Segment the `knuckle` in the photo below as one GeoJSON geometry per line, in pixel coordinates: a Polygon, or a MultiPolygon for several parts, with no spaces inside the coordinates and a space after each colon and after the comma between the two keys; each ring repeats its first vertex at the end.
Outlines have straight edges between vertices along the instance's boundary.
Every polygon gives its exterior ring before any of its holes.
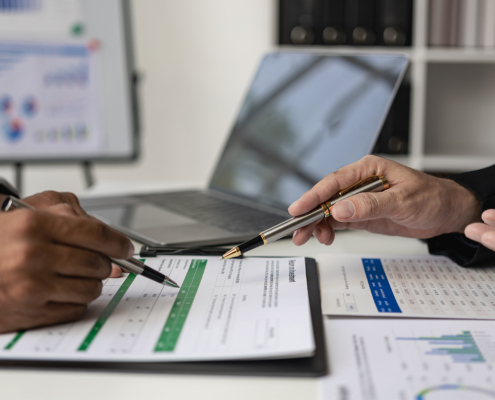
{"type": "Polygon", "coordinates": [[[60,193],[55,191],[49,190],[47,191],[43,191],[42,194],[45,198],[55,204],[60,203],[62,202],[62,198],[60,193]]]}
{"type": "Polygon", "coordinates": [[[70,192],[63,192],[62,195],[68,203],[72,204],[73,205],[79,205],[79,201],[77,196],[74,193],[70,192]]]}
{"type": "Polygon", "coordinates": [[[107,278],[110,274],[111,270],[111,264],[109,259],[97,253],[93,252],[89,253],[85,262],[84,263],[85,267],[90,271],[90,275],[98,279],[103,279],[107,278]]]}
{"type": "Polygon", "coordinates": [[[377,199],[373,196],[369,194],[367,194],[363,197],[362,201],[363,205],[363,210],[362,214],[369,217],[373,216],[377,213],[379,206],[377,199]]]}
{"type": "Polygon", "coordinates": [[[109,242],[109,240],[110,242],[112,237],[110,229],[106,226],[106,225],[99,221],[94,221],[94,228],[93,237],[98,241],[104,244],[109,242]]]}
{"type": "Polygon", "coordinates": [[[362,162],[366,164],[370,164],[374,165],[385,160],[385,159],[375,155],[367,155],[361,159],[362,162]]]}
{"type": "Polygon", "coordinates": [[[58,206],[61,212],[65,214],[78,216],[77,215],[77,213],[73,205],[68,203],[63,203],[58,206]]]}

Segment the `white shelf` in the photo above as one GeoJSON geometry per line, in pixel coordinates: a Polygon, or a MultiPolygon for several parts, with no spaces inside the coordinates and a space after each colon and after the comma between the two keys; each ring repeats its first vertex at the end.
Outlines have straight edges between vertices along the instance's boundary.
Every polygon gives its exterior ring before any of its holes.
{"type": "Polygon", "coordinates": [[[495,155],[492,157],[481,157],[461,155],[425,155],[421,156],[401,155],[379,154],[382,157],[394,161],[412,168],[426,171],[443,172],[453,173],[471,170],[481,169],[489,166],[495,164],[495,155]]]}
{"type": "Polygon", "coordinates": [[[480,49],[472,48],[474,49],[442,48],[431,48],[426,51],[425,56],[426,61],[430,63],[495,63],[495,49],[480,49]]]}
{"type": "Polygon", "coordinates": [[[303,51],[320,52],[324,54],[407,54],[411,62],[408,78],[411,84],[410,129],[409,148],[410,154],[406,156],[386,155],[381,156],[420,170],[443,172],[465,171],[482,168],[495,163],[495,92],[495,49],[447,47],[428,47],[428,20],[429,0],[414,0],[413,21],[413,45],[409,47],[305,46],[280,46],[287,51],[303,51]]]}
{"type": "Polygon", "coordinates": [[[466,156],[460,155],[456,156],[430,155],[425,155],[422,160],[422,169],[428,171],[447,172],[451,172],[472,170],[481,169],[489,166],[495,164],[495,157],[484,157],[466,156]]]}

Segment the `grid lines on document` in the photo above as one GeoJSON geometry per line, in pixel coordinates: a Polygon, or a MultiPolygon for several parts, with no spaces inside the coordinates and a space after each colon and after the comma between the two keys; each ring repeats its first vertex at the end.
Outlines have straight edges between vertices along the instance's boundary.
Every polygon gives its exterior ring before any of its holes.
{"type": "Polygon", "coordinates": [[[115,337],[112,341],[110,352],[115,353],[130,353],[132,350],[142,331],[164,288],[164,286],[148,279],[146,285],[136,300],[131,293],[123,300],[131,304],[129,312],[115,337]]]}
{"type": "Polygon", "coordinates": [[[207,264],[207,260],[194,259],[191,263],[178,295],[170,312],[154,350],[156,352],[170,352],[174,350],[185,323],[198,289],[207,264]]]}
{"type": "Polygon", "coordinates": [[[396,258],[386,258],[381,259],[383,267],[395,297],[402,310],[408,308],[412,313],[427,315],[444,315],[453,314],[468,317],[495,317],[495,268],[462,268],[445,258],[430,259],[396,258]]]}
{"type": "Polygon", "coordinates": [[[232,260],[224,260],[218,271],[213,290],[209,301],[207,310],[198,339],[196,346],[196,350],[202,352],[219,350],[227,345],[232,326],[240,299],[245,266],[244,260],[230,259],[232,260]]]}
{"type": "Polygon", "coordinates": [[[23,330],[18,332],[17,333],[14,337],[4,348],[4,350],[11,350],[14,346],[20,339],[24,334],[27,331],[23,330]]]}
{"type": "MultiPolygon", "coordinates": [[[[74,323],[58,325],[45,328],[33,348],[33,351],[40,353],[49,353],[54,351],[58,348],[74,325],[74,323]]],[[[120,278],[118,279],[107,279],[103,281],[103,287],[102,292],[98,298],[93,302],[93,306],[97,306],[92,310],[88,310],[86,314],[86,318],[96,317],[101,313],[97,310],[104,310],[110,300],[106,300],[109,296],[113,298],[120,285],[119,281],[124,278],[120,278]],[[94,315],[96,311],[98,314],[94,315]]],[[[7,345],[3,350],[11,350],[20,340],[27,331],[19,331],[16,335],[7,345]]]]}
{"type": "Polygon", "coordinates": [[[136,275],[131,273],[127,277],[110,301],[98,318],[86,337],[85,338],[78,349],[78,351],[87,351],[91,344],[102,328],[105,323],[111,315],[122,299],[136,277],[136,275]]]}

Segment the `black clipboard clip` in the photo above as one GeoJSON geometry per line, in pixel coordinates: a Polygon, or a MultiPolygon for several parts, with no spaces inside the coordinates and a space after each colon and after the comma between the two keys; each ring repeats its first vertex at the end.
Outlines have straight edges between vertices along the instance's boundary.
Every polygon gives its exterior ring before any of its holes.
{"type": "Polygon", "coordinates": [[[221,247],[197,247],[189,248],[169,246],[153,246],[143,245],[140,250],[139,257],[155,257],[159,255],[187,255],[210,256],[222,256],[228,249],[221,247]]]}

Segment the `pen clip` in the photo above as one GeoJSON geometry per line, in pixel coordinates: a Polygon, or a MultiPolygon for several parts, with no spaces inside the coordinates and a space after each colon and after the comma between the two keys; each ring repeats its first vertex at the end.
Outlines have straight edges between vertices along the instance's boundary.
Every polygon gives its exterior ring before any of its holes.
{"type": "Polygon", "coordinates": [[[338,192],[338,193],[335,197],[341,197],[354,190],[381,179],[383,177],[381,177],[377,175],[373,175],[368,177],[367,177],[357,182],[351,186],[338,192]]]}

